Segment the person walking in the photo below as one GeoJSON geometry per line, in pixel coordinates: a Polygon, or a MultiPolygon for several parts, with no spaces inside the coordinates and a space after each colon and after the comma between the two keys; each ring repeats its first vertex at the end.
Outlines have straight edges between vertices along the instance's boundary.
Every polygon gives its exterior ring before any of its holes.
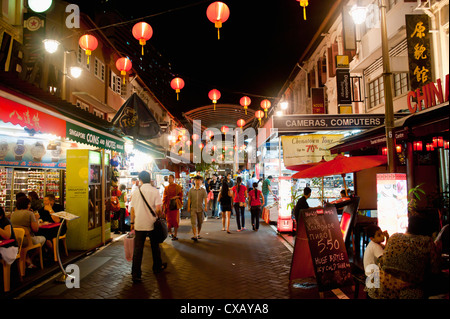
{"type": "Polygon", "coordinates": [[[202,181],[202,176],[195,176],[194,180],[195,186],[191,188],[188,194],[188,200],[187,211],[190,212],[191,218],[191,222],[193,234],[192,241],[196,242],[201,238],[200,234],[203,221],[203,215],[206,208],[207,202],[207,194],[205,188],[201,187],[202,181]]]}
{"type": "Polygon", "coordinates": [[[218,200],[220,203],[222,211],[222,222],[223,226],[222,231],[225,231],[225,224],[227,225],[226,230],[228,234],[230,234],[230,230],[229,230],[231,214],[232,206],[232,192],[229,187],[228,185],[228,181],[224,178],[222,185],[218,198],[218,200]]]}
{"type": "Polygon", "coordinates": [[[158,242],[154,236],[154,224],[157,218],[151,212],[147,206],[146,202],[158,216],[162,217],[162,213],[161,209],[162,203],[161,197],[159,191],[151,185],[151,181],[150,174],[145,171],[141,171],[138,176],[141,186],[133,192],[131,201],[132,205],[130,218],[131,230],[135,230],[134,248],[132,266],[132,279],[134,283],[141,282],[141,276],[142,274],[141,267],[143,255],[144,244],[147,237],[149,237],[150,241],[153,259],[153,272],[156,274],[167,268],[167,263],[162,262],[160,247],[158,242]]]}
{"type": "Polygon", "coordinates": [[[272,176],[268,176],[268,178],[263,181],[262,186],[262,191],[264,198],[264,208],[268,203],[268,197],[269,193],[272,194],[273,197],[274,195],[271,188],[271,182],[273,178],[272,176]]]}
{"type": "Polygon", "coordinates": [[[253,186],[253,189],[248,193],[249,197],[249,202],[251,214],[251,217],[252,227],[254,231],[258,231],[259,227],[259,220],[261,213],[261,206],[264,205],[264,196],[263,196],[261,191],[257,189],[257,182],[254,182],[252,186],[253,186]]]}
{"type": "Polygon", "coordinates": [[[175,183],[174,175],[170,175],[168,180],[169,184],[165,188],[163,194],[163,213],[165,214],[168,226],[169,236],[172,237],[172,240],[178,240],[177,235],[178,230],[179,226],[179,209],[182,205],[182,199],[183,195],[181,186],[175,183]],[[172,235],[172,227],[174,231],[172,235]]]}
{"type": "Polygon", "coordinates": [[[220,183],[216,174],[214,174],[211,181],[209,187],[211,192],[212,191],[213,192],[212,209],[211,207],[212,212],[211,217],[214,218],[218,219],[219,217],[219,212],[217,209],[217,201],[219,193],[220,187],[220,183]],[[216,216],[216,212],[217,210],[217,214],[216,216]]]}
{"type": "Polygon", "coordinates": [[[237,231],[245,230],[245,214],[244,216],[247,194],[247,187],[243,185],[242,184],[242,180],[240,176],[238,176],[236,180],[236,185],[232,187],[233,195],[233,201],[236,214],[236,218],[238,230],[237,231]],[[242,224],[242,230],[241,227],[241,222],[242,224]]]}

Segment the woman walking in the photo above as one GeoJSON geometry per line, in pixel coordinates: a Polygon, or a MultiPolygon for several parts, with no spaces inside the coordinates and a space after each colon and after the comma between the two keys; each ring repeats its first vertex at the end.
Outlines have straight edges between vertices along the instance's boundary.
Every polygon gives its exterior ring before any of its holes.
{"type": "Polygon", "coordinates": [[[177,235],[179,224],[179,209],[181,206],[183,193],[182,192],[182,188],[178,184],[174,183],[174,176],[170,174],[169,179],[169,185],[165,187],[164,191],[163,200],[163,209],[166,216],[167,221],[168,225],[169,233],[173,240],[178,240],[177,235]],[[173,226],[174,231],[173,236],[171,231],[173,226]]]}
{"type": "Polygon", "coordinates": [[[227,225],[226,230],[229,235],[230,233],[230,229],[229,231],[231,213],[232,205],[232,193],[228,186],[228,182],[225,178],[222,182],[222,185],[218,198],[219,203],[222,210],[222,220],[223,226],[222,231],[225,231],[225,222],[227,225]]]}
{"type": "Polygon", "coordinates": [[[254,182],[256,183],[253,183],[253,190],[250,191],[248,195],[249,195],[249,202],[250,206],[252,227],[254,231],[258,231],[259,227],[259,217],[261,213],[261,206],[264,205],[264,197],[261,191],[257,189],[258,183],[254,182]]]}
{"type": "Polygon", "coordinates": [[[233,193],[233,200],[234,206],[236,213],[236,218],[238,230],[236,231],[241,231],[241,221],[242,223],[242,230],[245,230],[245,216],[244,216],[247,194],[247,190],[246,186],[242,185],[242,180],[240,176],[236,178],[236,185],[232,187],[233,193]]]}

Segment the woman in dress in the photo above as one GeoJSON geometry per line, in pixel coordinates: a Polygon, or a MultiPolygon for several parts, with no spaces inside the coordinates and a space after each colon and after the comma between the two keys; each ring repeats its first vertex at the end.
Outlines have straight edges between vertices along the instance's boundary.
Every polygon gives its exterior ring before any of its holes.
{"type": "Polygon", "coordinates": [[[230,233],[229,227],[230,225],[230,221],[232,206],[232,191],[229,189],[227,180],[225,178],[222,182],[222,185],[218,198],[219,203],[222,210],[222,222],[223,226],[222,231],[225,231],[225,222],[227,225],[226,230],[229,235],[230,233]]]}
{"type": "Polygon", "coordinates": [[[179,224],[179,207],[181,206],[183,193],[182,192],[182,188],[178,184],[174,183],[174,176],[170,174],[169,179],[169,185],[165,187],[163,197],[163,210],[165,214],[167,221],[169,233],[173,240],[178,240],[177,235],[179,224]],[[174,228],[174,231],[172,235],[172,228],[174,228]]]}

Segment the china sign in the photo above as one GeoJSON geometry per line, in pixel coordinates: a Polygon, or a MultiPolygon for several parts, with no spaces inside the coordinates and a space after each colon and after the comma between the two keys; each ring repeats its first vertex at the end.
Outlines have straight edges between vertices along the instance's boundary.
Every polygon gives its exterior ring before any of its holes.
{"type": "Polygon", "coordinates": [[[408,57],[410,69],[409,70],[411,89],[414,90],[428,83],[432,82],[432,63],[431,58],[432,54],[430,45],[429,18],[427,15],[405,15],[406,23],[407,40],[408,52],[408,57]]]}

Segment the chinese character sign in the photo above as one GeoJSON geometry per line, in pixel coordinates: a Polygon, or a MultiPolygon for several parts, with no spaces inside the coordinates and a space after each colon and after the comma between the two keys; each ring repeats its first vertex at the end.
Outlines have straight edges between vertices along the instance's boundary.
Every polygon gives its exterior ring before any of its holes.
{"type": "Polygon", "coordinates": [[[408,45],[408,57],[410,69],[409,69],[411,88],[412,91],[424,85],[433,81],[432,76],[431,45],[430,47],[429,19],[427,15],[406,15],[407,47],[408,45]]]}

